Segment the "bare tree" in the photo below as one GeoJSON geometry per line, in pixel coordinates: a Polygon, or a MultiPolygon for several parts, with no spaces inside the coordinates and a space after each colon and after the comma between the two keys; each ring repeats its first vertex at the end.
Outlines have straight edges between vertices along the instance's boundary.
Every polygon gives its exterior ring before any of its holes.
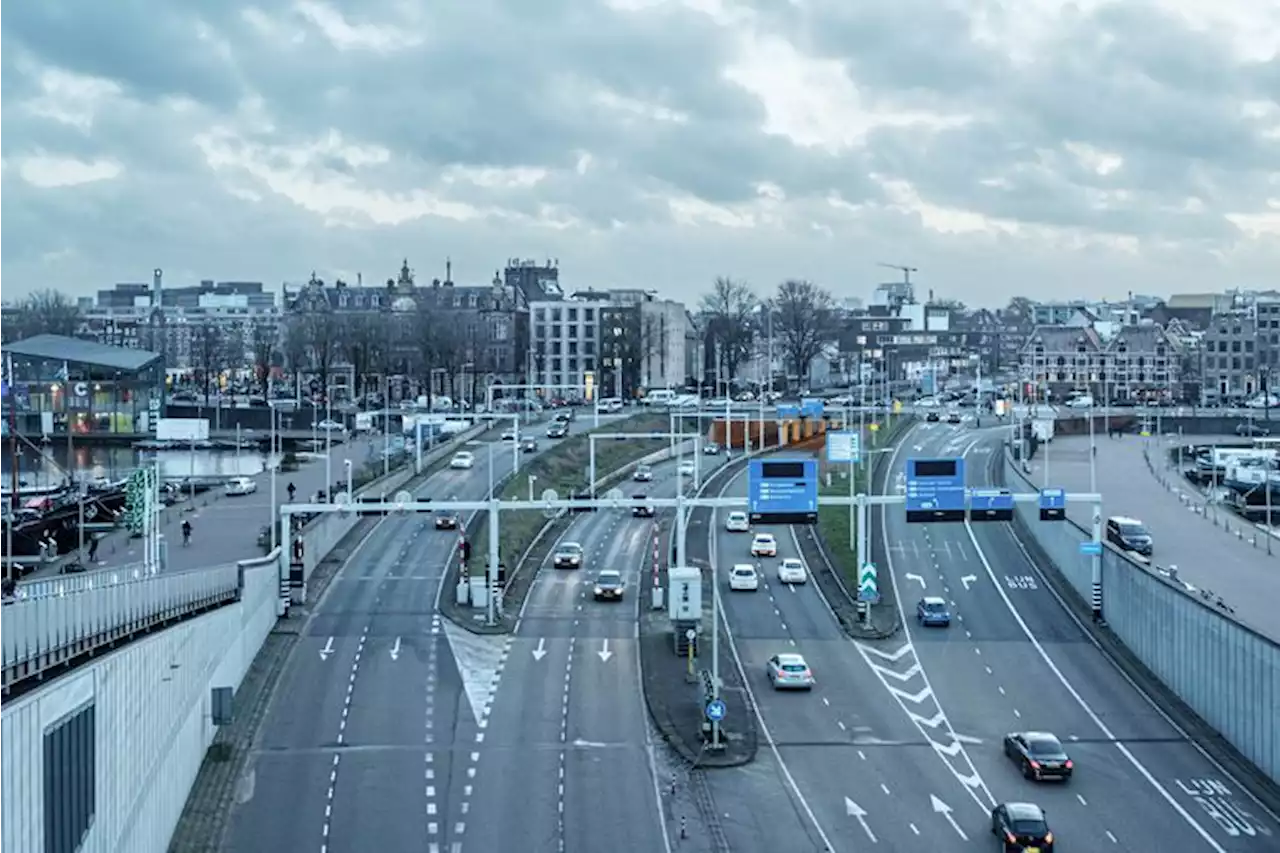
{"type": "Polygon", "coordinates": [[[385,373],[389,350],[388,325],[382,315],[354,314],[343,319],[340,337],[342,352],[352,366],[356,384],[355,392],[359,397],[367,393],[367,377],[373,373],[385,373]]]}
{"type": "Polygon", "coordinates": [[[273,322],[259,319],[250,327],[250,348],[255,378],[264,396],[269,396],[271,371],[278,346],[278,328],[273,322]]]}
{"type": "Polygon", "coordinates": [[[30,337],[36,334],[63,334],[68,337],[78,333],[81,316],[75,302],[63,292],[52,289],[46,289],[31,294],[18,303],[17,324],[17,332],[23,337],[30,337]]]}
{"type": "Polygon", "coordinates": [[[775,330],[780,337],[784,352],[801,383],[807,383],[813,361],[836,334],[836,318],[834,302],[830,293],[812,282],[801,280],[788,280],[779,285],[773,304],[775,330]]]}
{"type": "Polygon", "coordinates": [[[439,366],[439,336],[442,320],[431,301],[420,297],[417,310],[413,316],[411,338],[415,346],[418,359],[418,369],[422,378],[428,408],[432,406],[435,390],[433,379],[435,369],[439,366]]]}
{"type": "Polygon", "coordinates": [[[327,388],[333,367],[339,356],[342,329],[338,318],[332,310],[317,310],[302,315],[297,319],[298,325],[296,334],[300,336],[305,355],[305,363],[316,375],[321,388],[327,388]]]}
{"type": "Polygon", "coordinates": [[[716,277],[712,292],[703,297],[701,308],[706,319],[709,341],[715,348],[716,363],[726,382],[731,382],[736,375],[739,367],[750,358],[754,334],[753,315],[759,301],[748,284],[725,277],[716,277]]]}
{"type": "Polygon", "coordinates": [[[196,380],[202,387],[206,400],[211,396],[215,383],[215,379],[227,365],[228,349],[225,342],[224,329],[212,322],[205,322],[195,327],[191,343],[191,361],[196,374],[196,380]]]}

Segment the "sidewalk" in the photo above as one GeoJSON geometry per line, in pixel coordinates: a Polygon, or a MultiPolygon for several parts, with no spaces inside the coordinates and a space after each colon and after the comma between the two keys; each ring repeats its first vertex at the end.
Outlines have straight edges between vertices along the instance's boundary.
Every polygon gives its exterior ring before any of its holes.
{"type": "MultiPolygon", "coordinates": [[[[1169,488],[1160,482],[1143,457],[1144,446],[1148,447],[1153,464],[1160,470],[1163,450],[1157,440],[1128,435],[1111,439],[1104,434],[1094,438],[1097,449],[1095,472],[1098,492],[1103,496],[1103,519],[1120,514],[1143,521],[1154,541],[1154,563],[1161,568],[1177,567],[1179,578],[1203,590],[1211,590],[1234,609],[1237,618],[1270,637],[1280,639],[1280,621],[1275,614],[1275,602],[1280,600],[1280,540],[1272,543],[1273,556],[1266,552],[1266,534],[1223,508],[1208,515],[1195,510],[1204,500],[1184,502],[1184,496],[1195,491],[1175,470],[1164,469],[1169,488]],[[1222,524],[1223,517],[1230,517],[1229,529],[1222,524]]],[[[1049,485],[1073,492],[1090,492],[1090,450],[1088,437],[1058,437],[1048,444],[1049,485]]],[[[1092,507],[1076,505],[1067,509],[1071,520],[1088,529],[1092,522],[1092,507]]],[[[1032,461],[1031,481],[1039,487],[1044,481],[1045,447],[1041,447],[1032,461]]],[[[1165,442],[1164,449],[1176,446],[1165,442]]]]}
{"type": "MultiPolygon", "coordinates": [[[[270,472],[265,470],[252,478],[257,484],[257,492],[241,496],[227,496],[221,487],[194,495],[194,505],[189,497],[161,510],[159,516],[162,534],[168,543],[166,571],[180,571],[223,564],[263,556],[264,552],[257,542],[261,529],[279,517],[276,509],[288,501],[287,485],[292,482],[297,490],[295,499],[300,501],[312,498],[326,486],[326,465],[323,456],[317,459],[303,461],[296,471],[278,473],[276,503],[272,507],[270,472]],[[189,518],[193,527],[191,547],[182,548],[181,523],[189,518]]],[[[87,545],[82,559],[90,570],[118,567],[142,562],[143,539],[130,539],[127,531],[122,528],[100,536],[98,542],[97,565],[87,565],[87,545]]],[[[346,475],[344,459],[351,459],[357,469],[369,459],[381,460],[382,436],[362,436],[334,447],[329,474],[332,482],[344,482],[346,475]]],[[[23,580],[39,580],[57,576],[59,567],[71,554],[28,575],[23,580]]]]}

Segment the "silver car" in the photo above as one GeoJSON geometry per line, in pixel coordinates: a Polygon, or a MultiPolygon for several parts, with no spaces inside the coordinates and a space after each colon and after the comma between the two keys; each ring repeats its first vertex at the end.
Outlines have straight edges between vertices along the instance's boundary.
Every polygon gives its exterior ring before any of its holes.
{"type": "Polygon", "coordinates": [[[815,681],[812,672],[804,658],[800,655],[795,653],[783,653],[772,656],[767,663],[767,674],[771,684],[775,690],[788,689],[796,689],[809,690],[813,688],[815,681]]]}

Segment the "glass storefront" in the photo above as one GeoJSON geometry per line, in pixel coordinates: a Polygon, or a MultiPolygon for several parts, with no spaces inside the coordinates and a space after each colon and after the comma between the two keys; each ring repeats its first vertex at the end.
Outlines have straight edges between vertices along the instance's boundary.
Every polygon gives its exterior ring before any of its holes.
{"type": "MultiPolygon", "coordinates": [[[[12,388],[9,375],[4,375],[2,414],[6,434],[15,409],[18,433],[27,436],[65,436],[69,427],[75,435],[110,434],[138,435],[146,433],[163,411],[164,371],[161,361],[137,371],[121,371],[111,367],[80,362],[38,358],[16,354],[12,358],[12,388]]],[[[7,374],[8,357],[4,365],[7,374]]]]}

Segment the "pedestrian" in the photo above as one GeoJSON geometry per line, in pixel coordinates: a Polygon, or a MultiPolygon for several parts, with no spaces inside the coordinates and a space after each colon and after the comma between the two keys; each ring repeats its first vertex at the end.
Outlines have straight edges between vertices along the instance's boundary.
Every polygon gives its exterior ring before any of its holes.
{"type": "Polygon", "coordinates": [[[291,504],[294,500],[296,489],[295,485],[291,482],[289,482],[286,489],[288,494],[289,501],[291,504]]]}
{"type": "Polygon", "coordinates": [[[91,533],[89,542],[88,559],[90,563],[97,563],[97,553],[99,545],[99,539],[97,535],[91,533]]]}

